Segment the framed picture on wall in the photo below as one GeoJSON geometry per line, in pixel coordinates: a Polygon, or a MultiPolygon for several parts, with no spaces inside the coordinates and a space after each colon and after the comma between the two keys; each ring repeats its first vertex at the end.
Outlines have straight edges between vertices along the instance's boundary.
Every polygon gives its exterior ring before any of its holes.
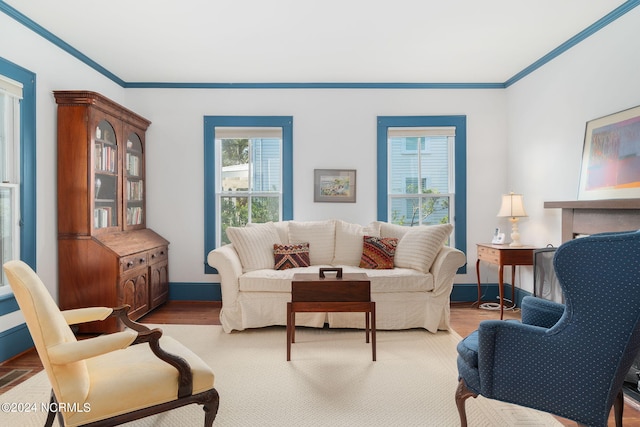
{"type": "Polygon", "coordinates": [[[356,170],[328,169],[314,169],[314,202],[340,202],[355,203],[356,199],[356,170]]]}
{"type": "Polygon", "coordinates": [[[593,200],[631,198],[640,198],[640,106],[586,122],[586,126],[578,196],[578,200],[593,200]]]}

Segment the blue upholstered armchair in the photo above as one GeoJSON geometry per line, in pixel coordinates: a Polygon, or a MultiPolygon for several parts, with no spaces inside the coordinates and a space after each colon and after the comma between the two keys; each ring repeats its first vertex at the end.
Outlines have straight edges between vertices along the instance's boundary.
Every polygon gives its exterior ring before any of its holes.
{"type": "Polygon", "coordinates": [[[606,426],[611,408],[614,404],[617,427],[622,425],[623,396],[621,389],[625,376],[640,348],[640,231],[599,234],[566,242],[558,248],[554,260],[554,267],[565,296],[566,305],[527,296],[522,302],[522,323],[513,321],[482,321],[477,330],[458,344],[459,383],[456,398],[462,426],[466,426],[465,402],[468,397],[482,395],[487,398],[508,402],[552,413],[576,421],[579,425],[606,426]]]}

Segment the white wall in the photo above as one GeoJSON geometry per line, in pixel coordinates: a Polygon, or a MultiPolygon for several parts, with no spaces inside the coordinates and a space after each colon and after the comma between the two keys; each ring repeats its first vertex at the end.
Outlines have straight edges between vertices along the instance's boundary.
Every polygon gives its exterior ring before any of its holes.
{"type": "MultiPolygon", "coordinates": [[[[543,209],[544,201],[577,200],[585,126],[587,121],[640,105],[640,8],[636,8],[509,88],[507,92],[508,142],[509,186],[504,189],[523,193],[529,217],[520,222],[520,231],[524,242],[542,246],[550,243],[556,246],[561,243],[561,222],[559,209],[543,209]]],[[[524,288],[532,291],[532,281],[530,274],[523,276],[524,288]]]]}
{"type": "MultiPolygon", "coordinates": [[[[204,275],[203,158],[203,116],[208,115],[293,115],[294,172],[294,218],[300,220],[336,218],[363,224],[376,219],[376,117],[387,115],[467,115],[468,197],[468,244],[489,239],[493,228],[506,171],[503,167],[506,156],[505,90],[373,90],[265,89],[249,90],[229,89],[215,90],[129,89],[126,94],[128,106],[153,121],[147,133],[147,225],[170,240],[170,281],[175,282],[212,282],[214,277],[204,275]],[[313,170],[317,168],[344,168],[357,170],[357,203],[351,204],[313,203],[313,170]]],[[[457,278],[462,283],[475,282],[475,275],[457,278]]]]}

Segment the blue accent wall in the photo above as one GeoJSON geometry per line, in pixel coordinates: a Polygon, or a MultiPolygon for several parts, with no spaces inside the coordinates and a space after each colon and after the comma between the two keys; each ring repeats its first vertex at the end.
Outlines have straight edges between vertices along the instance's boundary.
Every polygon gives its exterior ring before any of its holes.
{"type": "Polygon", "coordinates": [[[14,327],[0,333],[0,361],[4,361],[16,356],[25,351],[35,346],[25,323],[14,327]]]}
{"type": "Polygon", "coordinates": [[[184,282],[173,282],[169,284],[169,301],[222,301],[220,283],[184,282]]]}

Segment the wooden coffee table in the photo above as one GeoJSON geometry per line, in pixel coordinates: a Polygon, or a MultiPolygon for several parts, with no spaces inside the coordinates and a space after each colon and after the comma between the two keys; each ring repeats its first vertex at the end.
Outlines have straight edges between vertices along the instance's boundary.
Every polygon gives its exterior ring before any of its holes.
{"type": "Polygon", "coordinates": [[[369,343],[369,336],[371,332],[372,353],[373,361],[376,361],[376,337],[375,302],[371,301],[370,292],[370,281],[367,275],[362,273],[350,273],[342,275],[342,269],[321,269],[319,275],[313,274],[295,274],[292,281],[291,302],[287,303],[287,361],[291,361],[291,344],[295,342],[295,313],[300,312],[365,312],[366,328],[366,342],[369,343]]]}

